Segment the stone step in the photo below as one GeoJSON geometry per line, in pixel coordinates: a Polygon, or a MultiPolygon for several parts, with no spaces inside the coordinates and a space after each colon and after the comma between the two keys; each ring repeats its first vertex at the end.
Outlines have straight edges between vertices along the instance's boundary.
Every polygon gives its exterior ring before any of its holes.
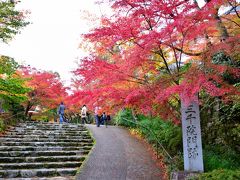
{"type": "Polygon", "coordinates": [[[93,145],[93,142],[0,142],[0,146],[80,146],[89,145],[93,145]]]}
{"type": "Polygon", "coordinates": [[[33,127],[40,127],[38,128],[45,127],[56,127],[71,128],[87,128],[83,125],[79,124],[69,124],[71,123],[65,124],[66,123],[62,124],[58,124],[50,123],[46,124],[38,123],[33,124],[31,123],[20,123],[14,127],[21,127],[19,128],[24,127],[30,128],[33,127]]]}
{"type": "Polygon", "coordinates": [[[76,132],[80,132],[84,131],[87,132],[87,129],[83,128],[85,129],[78,129],[80,128],[74,129],[76,128],[72,129],[74,128],[65,129],[67,128],[41,128],[43,129],[39,128],[30,129],[22,128],[15,128],[13,129],[9,129],[10,132],[25,132],[40,131],[60,131],[65,132],[63,131],[69,132],[67,131],[72,132],[70,131],[76,132]]]}
{"type": "Polygon", "coordinates": [[[80,147],[73,147],[75,146],[67,147],[51,146],[44,146],[40,147],[32,146],[0,146],[0,152],[3,151],[70,151],[87,150],[91,150],[92,146],[87,144],[85,145],[84,145],[80,147]]]}
{"type": "Polygon", "coordinates": [[[40,156],[65,156],[70,155],[68,156],[84,155],[88,154],[89,151],[87,150],[80,150],[76,151],[0,151],[0,157],[25,157],[29,156],[33,157],[40,156]]]}
{"type": "Polygon", "coordinates": [[[23,131],[17,130],[10,130],[7,132],[12,133],[19,133],[30,134],[41,133],[45,132],[43,133],[49,133],[47,134],[52,133],[52,134],[59,133],[69,133],[73,134],[77,133],[78,134],[82,134],[82,132],[86,132],[87,134],[87,131],[71,130],[68,131],[64,130],[21,130],[23,131]]]}
{"type": "Polygon", "coordinates": [[[34,126],[36,127],[13,127],[8,130],[56,130],[60,129],[65,130],[76,130],[83,131],[87,129],[84,127],[63,127],[59,126],[49,127],[51,126],[47,127],[38,127],[34,126]]]}
{"type": "Polygon", "coordinates": [[[66,139],[50,138],[52,137],[46,138],[21,138],[23,139],[15,138],[10,138],[0,137],[0,142],[93,142],[93,140],[89,138],[89,139],[66,139]]]}
{"type": "Polygon", "coordinates": [[[40,127],[57,127],[72,128],[87,128],[83,125],[79,124],[32,124],[26,123],[28,124],[24,123],[26,124],[18,124],[14,127],[20,128],[25,127],[23,128],[27,127],[25,128],[40,127]]]}
{"type": "Polygon", "coordinates": [[[10,128],[4,135],[0,137],[0,179],[15,179],[24,180],[31,179],[58,180],[54,178],[59,178],[59,180],[65,180],[75,179],[74,177],[85,159],[87,155],[92,148],[94,142],[86,127],[82,125],[70,124],[62,124],[62,125],[51,123],[27,122],[25,123],[20,123],[15,127],[10,128]]]}
{"type": "MultiPolygon", "coordinates": [[[[32,136],[26,135],[6,135],[2,137],[7,138],[46,138],[44,139],[53,138],[68,139],[79,139],[79,135],[77,136],[72,136],[56,135],[53,134],[49,135],[30,135],[32,136]]],[[[91,137],[88,133],[87,134],[83,134],[80,136],[84,139],[87,138],[91,138],[91,137]]]]}
{"type": "Polygon", "coordinates": [[[85,128],[65,128],[58,127],[54,128],[13,128],[8,130],[11,131],[19,131],[17,132],[26,131],[81,131],[79,132],[83,131],[87,131],[87,129],[85,128]]]}
{"type": "Polygon", "coordinates": [[[59,162],[52,162],[36,163],[14,163],[0,164],[0,170],[18,169],[31,169],[48,168],[77,168],[81,166],[82,162],[78,162],[77,161],[73,162],[63,162],[65,163],[59,162]]]}
{"type": "Polygon", "coordinates": [[[77,178],[74,176],[63,176],[65,177],[61,176],[57,176],[55,177],[44,177],[40,178],[38,177],[24,178],[3,178],[6,180],[74,180],[77,178]]]}
{"type": "Polygon", "coordinates": [[[61,124],[56,123],[54,124],[55,123],[44,124],[38,123],[34,124],[28,123],[20,123],[15,126],[16,127],[59,127],[57,126],[61,127],[74,128],[80,128],[78,127],[83,128],[85,128],[85,126],[81,124],[70,124],[72,123],[65,124],[67,123],[61,124]]]}
{"type": "Polygon", "coordinates": [[[0,157],[0,163],[16,163],[33,162],[56,162],[73,161],[84,161],[85,157],[84,155],[79,155],[75,156],[48,156],[32,157],[0,157]]]}
{"type": "Polygon", "coordinates": [[[6,132],[6,135],[30,135],[28,136],[35,135],[39,135],[39,136],[43,135],[47,135],[51,136],[49,135],[56,136],[77,136],[77,135],[79,136],[83,133],[78,132],[80,133],[63,132],[62,133],[60,132],[46,132],[42,131],[44,132],[29,132],[31,133],[25,132],[27,133],[21,132],[6,132]]]}
{"type": "Polygon", "coordinates": [[[19,177],[24,178],[37,177],[41,177],[58,176],[75,176],[77,172],[77,168],[56,168],[54,169],[35,169],[17,170],[0,170],[0,177],[3,178],[15,178],[19,177]]]}

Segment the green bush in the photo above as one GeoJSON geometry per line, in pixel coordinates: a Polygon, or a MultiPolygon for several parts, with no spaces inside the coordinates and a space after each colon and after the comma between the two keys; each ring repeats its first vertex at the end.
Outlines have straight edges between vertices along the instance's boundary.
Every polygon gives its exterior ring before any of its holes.
{"type": "Polygon", "coordinates": [[[205,171],[208,172],[217,169],[229,169],[234,170],[239,168],[240,166],[240,158],[239,154],[230,148],[228,147],[220,146],[216,146],[216,145],[214,146],[207,146],[205,147],[203,152],[204,158],[204,163],[205,171]]]}
{"type": "Polygon", "coordinates": [[[13,118],[6,120],[5,118],[5,120],[1,118],[0,119],[0,132],[2,132],[6,130],[8,126],[13,126],[17,124],[18,120],[19,119],[13,118]]]}
{"type": "Polygon", "coordinates": [[[175,125],[171,122],[167,121],[164,121],[157,117],[155,118],[151,118],[147,117],[140,115],[142,116],[138,116],[139,121],[139,125],[138,127],[143,135],[147,139],[149,143],[153,143],[157,139],[171,156],[173,159],[171,160],[166,154],[163,149],[160,148],[159,150],[162,155],[164,155],[164,162],[168,167],[168,172],[170,172],[177,169],[179,170],[183,170],[183,155],[181,151],[182,151],[182,134],[181,129],[179,126],[175,125]]]}
{"type": "Polygon", "coordinates": [[[2,119],[0,119],[0,132],[3,132],[6,128],[6,127],[2,119]]]}
{"type": "Polygon", "coordinates": [[[114,118],[115,119],[113,119],[116,125],[119,125],[127,127],[135,127],[137,126],[133,123],[130,122],[134,120],[133,119],[132,113],[130,109],[124,109],[123,111],[119,111],[114,118]]]}
{"type": "Polygon", "coordinates": [[[171,122],[167,121],[164,121],[157,117],[156,118],[152,118],[141,115],[137,115],[137,119],[136,123],[132,123],[134,122],[131,110],[129,109],[125,109],[125,110],[118,112],[114,119],[117,125],[121,125],[126,127],[137,128],[139,129],[141,134],[143,134],[146,139],[147,139],[149,143],[154,143],[157,138],[170,154],[175,155],[179,153],[180,152],[178,151],[182,149],[182,134],[181,129],[179,126],[175,125],[171,122]]]}
{"type": "Polygon", "coordinates": [[[156,139],[156,137],[167,150],[171,155],[176,155],[182,147],[182,136],[181,129],[180,127],[175,125],[171,122],[167,121],[164,121],[159,118],[150,118],[142,116],[140,117],[138,117],[140,126],[139,127],[142,132],[150,143],[156,139]],[[147,127],[147,129],[145,128],[143,127],[147,127]]]}
{"type": "Polygon", "coordinates": [[[195,179],[202,180],[239,180],[240,178],[240,170],[234,170],[236,171],[232,170],[220,169],[219,170],[215,170],[211,172],[207,173],[204,173],[200,175],[195,179]]]}

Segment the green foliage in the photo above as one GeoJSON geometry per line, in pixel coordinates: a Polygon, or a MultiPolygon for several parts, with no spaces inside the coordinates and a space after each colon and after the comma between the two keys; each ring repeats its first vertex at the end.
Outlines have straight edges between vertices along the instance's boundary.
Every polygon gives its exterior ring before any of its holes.
{"type": "Polygon", "coordinates": [[[167,148],[168,152],[173,155],[179,153],[179,149],[182,149],[182,136],[181,129],[180,127],[175,125],[171,122],[167,121],[164,121],[159,118],[151,118],[143,116],[138,116],[140,126],[139,127],[142,132],[148,140],[150,142],[151,142],[156,138],[160,141],[165,148],[167,148]],[[152,131],[150,132],[149,133],[149,128],[152,131]],[[153,136],[156,135],[156,137],[153,136]],[[148,128],[143,128],[146,127],[148,128]]]}
{"type": "Polygon", "coordinates": [[[229,169],[234,170],[239,168],[240,166],[240,158],[237,152],[230,148],[226,146],[208,146],[204,147],[203,156],[204,154],[204,161],[205,171],[208,172],[217,169],[229,169]]]}
{"type": "MultiPolygon", "coordinates": [[[[212,58],[212,63],[220,65],[224,65],[238,68],[240,67],[240,62],[238,59],[237,61],[233,60],[230,56],[228,56],[223,52],[219,52],[215,54],[212,58]]],[[[222,75],[223,79],[229,83],[230,84],[234,84],[239,83],[239,78],[237,78],[227,71],[225,71],[222,75]]]]}
{"type": "Polygon", "coordinates": [[[26,96],[25,95],[30,89],[23,86],[23,84],[25,81],[25,80],[21,78],[16,74],[15,73],[18,66],[18,63],[12,58],[5,56],[1,56],[0,59],[0,99],[3,100],[4,104],[3,103],[3,108],[8,109],[12,107],[14,103],[19,104],[25,100],[26,100],[26,96]]]}
{"type": "Polygon", "coordinates": [[[136,125],[134,123],[128,122],[131,121],[133,121],[133,118],[132,113],[130,109],[125,109],[122,111],[120,111],[115,115],[114,120],[115,124],[118,125],[124,126],[127,127],[136,127],[136,125]],[[125,119],[130,120],[128,121],[125,120],[125,119]]]}
{"type": "Polygon", "coordinates": [[[240,104],[237,100],[237,98],[236,97],[236,102],[233,102],[225,103],[219,100],[221,99],[212,98],[207,101],[204,99],[205,103],[204,107],[201,108],[201,122],[203,142],[204,144],[208,144],[224,146],[228,146],[231,148],[239,151],[238,148],[240,146],[239,142],[240,136],[240,120],[239,122],[240,116],[240,104]],[[217,111],[215,110],[218,109],[217,111]]]}
{"type": "Polygon", "coordinates": [[[173,159],[169,159],[162,148],[159,148],[159,152],[164,155],[164,162],[168,167],[168,171],[170,172],[177,169],[182,170],[183,168],[183,156],[181,150],[182,152],[182,132],[180,127],[176,125],[169,121],[164,121],[157,117],[153,118],[145,117],[147,116],[140,115],[139,117],[138,115],[139,124],[138,128],[139,128],[141,134],[146,138],[149,143],[153,143],[156,139],[160,142],[167,152],[171,155],[173,159]]]}
{"type": "Polygon", "coordinates": [[[1,63],[0,70],[0,74],[3,74],[10,75],[14,73],[15,73],[15,72],[19,66],[17,62],[12,58],[7,56],[1,56],[0,59],[0,65],[1,63]]]}
{"type": "Polygon", "coordinates": [[[225,55],[225,53],[223,52],[219,52],[215,54],[212,58],[212,63],[216,64],[227,65],[234,65],[234,64],[232,60],[229,56],[225,55]]]}
{"type": "Polygon", "coordinates": [[[4,79],[0,79],[0,99],[3,99],[5,103],[5,107],[9,107],[9,104],[13,102],[19,103],[25,100],[26,100],[25,92],[26,94],[29,90],[29,88],[26,88],[22,86],[22,85],[25,80],[19,78],[11,77],[7,77],[4,79]]]}
{"type": "Polygon", "coordinates": [[[182,67],[181,65],[180,72],[187,72],[191,67],[192,63],[188,63],[184,64],[182,67]]]}
{"type": "Polygon", "coordinates": [[[0,118],[0,132],[3,132],[6,128],[6,127],[3,120],[0,118]]]}
{"type": "Polygon", "coordinates": [[[19,33],[19,29],[20,29],[28,24],[30,24],[24,20],[24,17],[22,12],[15,10],[15,5],[9,1],[4,1],[6,2],[1,1],[0,4],[0,25],[1,23],[0,30],[0,38],[3,42],[7,42],[8,40],[12,39],[12,37],[18,33],[19,33]]]}
{"type": "Polygon", "coordinates": [[[12,116],[10,113],[9,115],[4,117],[0,117],[0,132],[4,132],[8,126],[13,126],[17,124],[18,121],[19,123],[19,119],[18,116],[12,116]]]}
{"type": "Polygon", "coordinates": [[[195,179],[202,180],[236,180],[240,179],[240,170],[238,170],[232,171],[234,170],[218,169],[220,170],[215,170],[211,172],[207,173],[202,173],[204,174],[199,175],[199,177],[195,179]]]}

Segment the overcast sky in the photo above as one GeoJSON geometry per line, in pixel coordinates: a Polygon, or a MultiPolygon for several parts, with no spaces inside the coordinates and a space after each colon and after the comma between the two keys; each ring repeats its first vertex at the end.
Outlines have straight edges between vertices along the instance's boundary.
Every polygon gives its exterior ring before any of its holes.
{"type": "Polygon", "coordinates": [[[1,43],[0,46],[0,54],[7,55],[15,58],[18,62],[28,64],[37,68],[45,70],[51,70],[59,72],[63,80],[70,81],[70,75],[69,71],[77,67],[75,63],[77,57],[85,56],[83,50],[78,48],[80,41],[80,35],[87,32],[90,28],[94,26],[94,23],[86,21],[83,17],[86,14],[82,11],[88,11],[99,16],[100,16],[102,12],[106,12],[106,7],[102,5],[100,6],[94,3],[94,0],[22,0],[18,5],[18,9],[23,9],[31,11],[29,17],[30,25],[21,30],[21,34],[17,35],[8,45],[1,43]]]}

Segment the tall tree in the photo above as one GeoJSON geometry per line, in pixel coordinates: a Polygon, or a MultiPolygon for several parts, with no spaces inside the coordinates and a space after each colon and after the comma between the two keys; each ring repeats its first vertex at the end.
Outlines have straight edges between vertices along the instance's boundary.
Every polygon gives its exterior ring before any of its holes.
{"type": "MultiPolygon", "coordinates": [[[[151,1],[143,0],[118,0],[113,2],[112,7],[115,13],[109,18],[102,18],[102,25],[84,36],[87,42],[91,42],[95,48],[90,57],[84,58],[74,73],[77,77],[75,83],[75,87],[80,87],[87,90],[89,94],[86,100],[92,104],[96,101],[106,101],[117,108],[118,105],[131,106],[144,113],[150,112],[159,114],[165,118],[171,119],[175,121],[179,121],[180,93],[184,100],[193,98],[195,94],[204,91],[213,96],[228,98],[235,94],[239,93],[237,89],[223,79],[223,73],[227,71],[230,74],[235,77],[239,77],[239,69],[233,66],[213,63],[212,58],[216,53],[221,52],[230,57],[233,63],[239,62],[239,34],[237,33],[239,29],[239,23],[231,19],[239,17],[237,12],[228,17],[224,14],[222,19],[218,12],[221,7],[231,3],[236,4],[233,0],[228,1],[214,0],[208,1],[201,9],[195,1],[176,0],[172,1],[165,1],[155,0],[151,1]],[[231,30],[226,25],[226,23],[231,24],[231,30]]],[[[80,95],[85,93],[78,90],[75,94],[75,101],[80,95]]]]}
{"type": "Polygon", "coordinates": [[[26,96],[25,95],[29,90],[29,88],[23,86],[23,84],[25,81],[24,79],[19,76],[16,72],[18,67],[18,63],[13,59],[9,57],[5,56],[0,56],[0,100],[2,100],[4,101],[3,105],[9,108],[9,106],[10,106],[17,103],[18,104],[26,100],[26,96]]]}
{"type": "Polygon", "coordinates": [[[12,39],[15,34],[19,33],[19,30],[29,24],[26,20],[25,22],[25,15],[28,13],[26,12],[16,10],[14,1],[0,1],[0,39],[5,42],[12,39]]]}

